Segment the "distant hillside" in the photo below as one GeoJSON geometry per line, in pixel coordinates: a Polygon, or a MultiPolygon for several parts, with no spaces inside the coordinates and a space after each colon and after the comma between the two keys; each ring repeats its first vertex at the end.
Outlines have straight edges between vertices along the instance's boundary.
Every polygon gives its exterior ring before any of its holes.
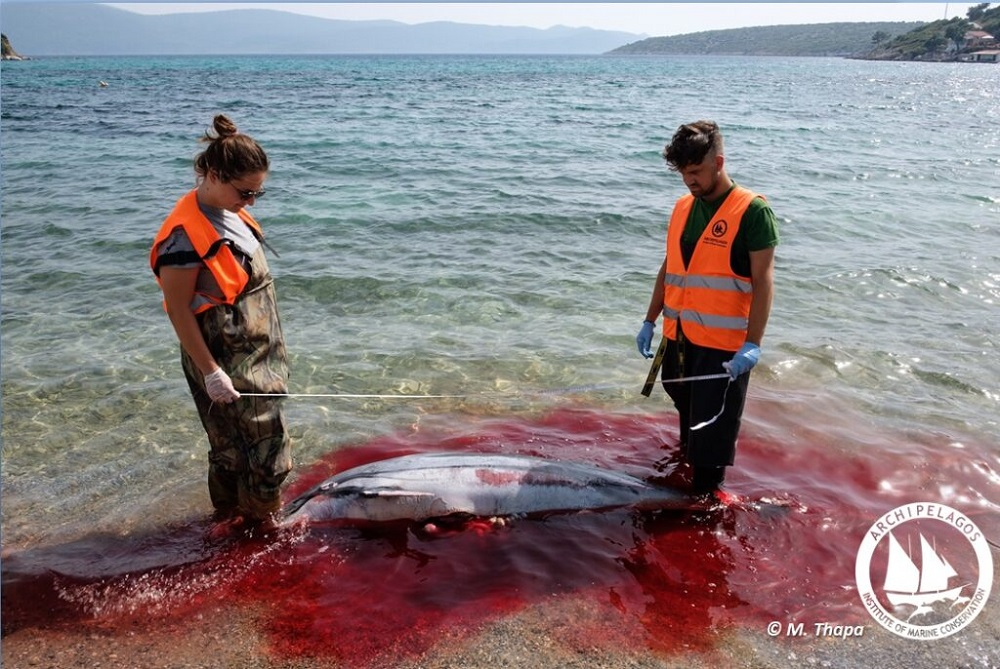
{"type": "Polygon", "coordinates": [[[300,54],[599,54],[643,36],[638,34],[582,28],[555,27],[544,30],[531,28],[487,26],[440,22],[411,25],[390,21],[339,21],[263,9],[240,9],[215,12],[162,15],[142,15],[94,3],[3,2],[0,8],[4,32],[16,42],[21,53],[32,56],[53,55],[300,54]]]}
{"type": "Polygon", "coordinates": [[[649,38],[614,49],[610,53],[615,55],[636,54],[643,55],[666,54],[788,56],[849,56],[868,52],[872,47],[874,34],[900,35],[925,24],[919,22],[872,22],[868,23],[837,23],[754,27],[701,32],[675,36],[649,38]]]}
{"type": "Polygon", "coordinates": [[[5,34],[0,34],[0,59],[5,60],[23,60],[25,59],[14,50],[5,34]]]}
{"type": "Polygon", "coordinates": [[[1000,38],[1000,6],[989,8],[989,3],[983,3],[970,10],[966,18],[957,17],[935,21],[893,38],[882,35],[863,57],[878,60],[960,60],[966,52],[987,48],[997,49],[1000,41],[995,39],[989,44],[970,43],[964,38],[968,32],[978,30],[1000,38]]]}

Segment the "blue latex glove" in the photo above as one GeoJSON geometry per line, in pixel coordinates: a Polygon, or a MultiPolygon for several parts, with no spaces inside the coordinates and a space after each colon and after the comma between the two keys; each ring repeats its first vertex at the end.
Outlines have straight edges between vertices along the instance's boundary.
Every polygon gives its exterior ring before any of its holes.
{"type": "Polygon", "coordinates": [[[731,361],[723,363],[724,368],[734,380],[743,374],[748,372],[757,364],[760,354],[760,349],[758,345],[748,342],[746,342],[734,356],[731,361]]]}
{"type": "Polygon", "coordinates": [[[639,352],[646,358],[653,358],[654,354],[651,350],[653,334],[655,324],[648,320],[643,322],[641,329],[636,337],[636,341],[639,352]]]}

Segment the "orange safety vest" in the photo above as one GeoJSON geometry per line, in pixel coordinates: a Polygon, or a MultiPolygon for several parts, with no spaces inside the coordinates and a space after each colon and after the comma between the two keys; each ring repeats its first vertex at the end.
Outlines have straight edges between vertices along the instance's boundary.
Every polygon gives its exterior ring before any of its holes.
{"type": "MultiPolygon", "coordinates": [[[[160,284],[159,271],[157,264],[157,247],[168,238],[171,232],[179,226],[183,228],[198,255],[212,273],[223,295],[221,303],[218,297],[196,292],[191,303],[192,312],[198,314],[220,304],[233,304],[247,285],[249,275],[229,245],[219,234],[198,206],[195,189],[178,200],[173,210],[165,220],[154,241],[150,256],[150,265],[160,284]]],[[[242,209],[237,213],[260,240],[263,236],[260,226],[249,213],[242,209]]]]}
{"type": "Polygon", "coordinates": [[[682,323],[685,338],[700,346],[736,352],[746,341],[753,286],[749,279],[732,272],[730,258],[731,248],[739,230],[742,217],[751,203],[759,195],[736,185],[707,225],[694,250],[689,265],[685,268],[681,247],[681,238],[694,202],[694,197],[688,193],[676,202],[668,227],[666,269],[664,278],[663,335],[676,341],[678,320],[682,323]]]}

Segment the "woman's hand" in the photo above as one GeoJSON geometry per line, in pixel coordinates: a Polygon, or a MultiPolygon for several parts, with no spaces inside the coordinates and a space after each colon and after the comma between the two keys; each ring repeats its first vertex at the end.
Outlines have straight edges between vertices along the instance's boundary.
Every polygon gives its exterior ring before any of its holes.
{"type": "Polygon", "coordinates": [[[221,367],[213,372],[204,376],[206,391],[213,402],[224,403],[229,403],[239,399],[240,395],[235,389],[230,378],[221,367]]]}

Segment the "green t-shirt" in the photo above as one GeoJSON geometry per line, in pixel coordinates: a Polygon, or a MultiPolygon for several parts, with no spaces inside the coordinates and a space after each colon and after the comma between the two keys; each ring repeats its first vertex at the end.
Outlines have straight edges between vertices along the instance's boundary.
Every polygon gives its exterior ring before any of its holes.
{"type": "MultiPolygon", "coordinates": [[[[777,246],[779,242],[777,220],[768,203],[763,199],[758,197],[753,200],[741,219],[740,228],[734,240],[731,255],[731,267],[738,276],[751,277],[749,253],[777,246]]],[[[708,224],[731,191],[727,191],[725,195],[711,202],[696,197],[682,236],[681,243],[685,266],[689,264],[694,248],[708,224]]]]}

